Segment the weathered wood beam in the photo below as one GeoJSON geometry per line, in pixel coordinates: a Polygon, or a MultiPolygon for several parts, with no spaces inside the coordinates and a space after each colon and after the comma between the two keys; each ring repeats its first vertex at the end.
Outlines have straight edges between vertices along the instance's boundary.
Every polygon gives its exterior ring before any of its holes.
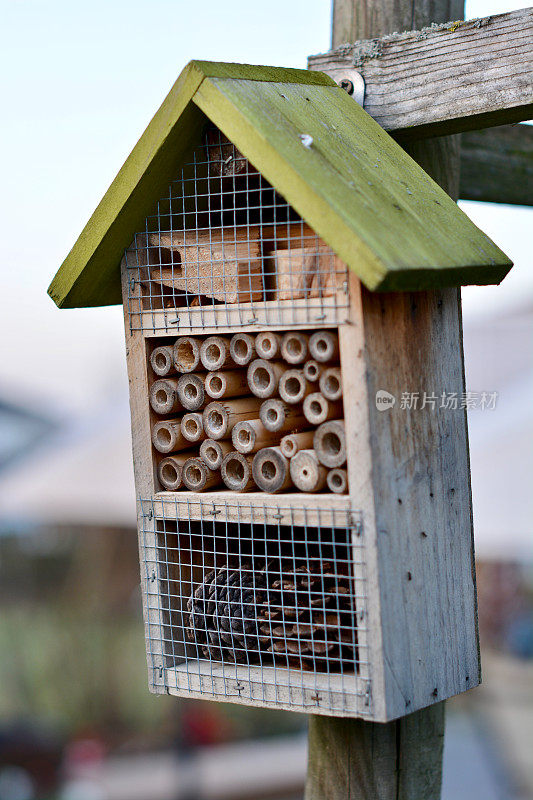
{"type": "Polygon", "coordinates": [[[359,720],[311,717],[309,723],[309,762],[306,786],[306,800],[436,800],[440,797],[444,735],[444,702],[387,724],[373,724],[359,720]]]}
{"type": "Polygon", "coordinates": [[[467,132],[461,136],[461,165],[459,197],[463,199],[533,206],[533,125],[517,125],[467,132]]]}
{"type": "Polygon", "coordinates": [[[362,73],[366,84],[364,108],[384,128],[403,140],[432,137],[527,120],[533,117],[533,7],[505,14],[462,22],[447,22],[419,30],[399,33],[339,46],[328,53],[310,56],[308,62],[309,69],[328,72],[328,68],[343,66],[354,67],[362,73]]]}
{"type": "MultiPolygon", "coordinates": [[[[387,668],[393,669],[399,692],[396,697],[398,716],[407,711],[402,685],[407,676],[402,670],[404,646],[422,653],[433,636],[433,628],[441,602],[431,598],[432,575],[425,573],[418,590],[426,592],[428,613],[425,634],[414,622],[404,590],[406,572],[416,560],[423,573],[427,562],[419,548],[430,524],[432,541],[438,549],[451,540],[462,548],[448,577],[453,582],[460,573],[466,587],[465,573],[470,570],[471,590],[464,595],[468,611],[459,612],[471,621],[475,603],[471,518],[471,506],[466,417],[431,412],[422,419],[418,410],[395,425],[393,415],[382,414],[372,404],[358,409],[358,422],[372,444],[372,493],[377,502],[365,512],[365,520],[379,532],[384,554],[378,565],[369,566],[369,575],[379,574],[382,610],[387,607],[395,629],[387,631],[387,668]],[[404,538],[390,535],[396,529],[408,533],[404,538]],[[414,531],[425,532],[417,537],[410,536],[414,531]]],[[[445,705],[441,703],[387,724],[312,716],[309,723],[309,759],[305,800],[437,800],[440,796],[445,705]]],[[[429,385],[445,391],[464,391],[460,292],[456,290],[387,294],[380,297],[365,290],[353,280],[350,294],[359,307],[360,327],[353,353],[363,353],[359,380],[366,381],[368,397],[374,397],[377,389],[384,385],[394,392],[407,385],[423,389],[429,385]]],[[[451,9],[456,17],[463,14],[463,2],[455,0],[333,0],[333,46],[348,30],[353,41],[363,35],[386,34],[408,24],[426,24],[446,20],[451,9]]],[[[405,149],[456,200],[458,188],[459,137],[443,137],[429,141],[414,141],[405,149]]],[[[410,677],[419,685],[428,679],[422,672],[410,677]]],[[[354,486],[365,480],[359,472],[349,477],[354,486]]],[[[372,609],[368,618],[369,631],[373,630],[372,609]]],[[[446,648],[434,657],[436,665],[446,648]]],[[[373,682],[381,680],[374,668],[373,682]]]]}

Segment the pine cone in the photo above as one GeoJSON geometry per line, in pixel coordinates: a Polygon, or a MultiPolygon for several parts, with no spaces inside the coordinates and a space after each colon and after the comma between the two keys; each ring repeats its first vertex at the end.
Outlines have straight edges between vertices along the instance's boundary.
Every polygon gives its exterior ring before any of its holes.
{"type": "Polygon", "coordinates": [[[189,620],[188,637],[201,648],[202,655],[212,659],[251,664],[275,662],[281,665],[320,671],[336,671],[343,667],[353,669],[356,661],[356,638],[352,583],[348,575],[333,572],[331,564],[323,563],[321,572],[304,562],[271,560],[262,568],[255,568],[252,562],[243,563],[239,570],[228,566],[209,573],[188,601],[189,620]]]}

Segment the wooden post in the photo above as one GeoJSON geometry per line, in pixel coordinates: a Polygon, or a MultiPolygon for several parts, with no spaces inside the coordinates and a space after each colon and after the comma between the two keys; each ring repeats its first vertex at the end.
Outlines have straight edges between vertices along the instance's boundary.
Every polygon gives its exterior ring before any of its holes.
{"type": "MultiPolygon", "coordinates": [[[[309,716],[309,754],[306,800],[434,800],[440,798],[444,731],[444,703],[437,704],[387,724],[317,716],[309,716]]],[[[369,400],[378,388],[399,387],[394,373],[400,368],[405,391],[431,390],[449,380],[448,391],[464,384],[460,291],[453,289],[376,297],[352,281],[352,289],[359,294],[354,300],[361,308],[365,348],[365,370],[369,400]],[[414,344],[422,331],[426,331],[429,341],[423,353],[416,354],[414,344]],[[439,368],[438,344],[444,342],[448,363],[443,375],[439,368]]],[[[410,416],[413,442],[398,442],[399,432],[389,429],[390,417],[372,408],[369,401],[368,424],[376,445],[373,452],[374,490],[378,502],[383,499],[382,506],[374,509],[376,527],[387,532],[398,514],[395,485],[400,483],[401,460],[420,458],[434,483],[434,491],[448,497],[450,492],[460,491],[459,506],[471,526],[471,508],[466,417],[456,421],[449,441],[444,442],[436,417],[416,418],[416,410],[410,416]],[[391,458],[390,437],[396,438],[397,450],[391,458]],[[453,465],[454,453],[459,462],[453,465]],[[419,443],[422,451],[415,455],[419,443]]],[[[332,47],[348,42],[372,38],[465,17],[463,0],[333,0],[332,47]]],[[[459,186],[459,144],[456,136],[415,143],[408,151],[452,197],[457,198],[459,186]]],[[[403,496],[402,503],[417,506],[416,488],[412,486],[403,496]]],[[[418,511],[410,510],[407,524],[418,524],[418,511]]]]}

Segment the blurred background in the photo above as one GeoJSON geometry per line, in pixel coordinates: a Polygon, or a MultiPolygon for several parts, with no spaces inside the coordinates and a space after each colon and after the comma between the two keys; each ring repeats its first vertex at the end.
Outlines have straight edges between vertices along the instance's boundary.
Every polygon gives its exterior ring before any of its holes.
{"type": "MultiPolygon", "coordinates": [[[[47,285],[117,171],[187,60],[197,58],[306,67],[306,56],[329,48],[331,0],[271,0],[266,7],[239,0],[223,3],[205,0],[200,7],[180,0],[124,1],[0,0],[4,32],[2,48],[3,167],[0,350],[0,800],[185,800],[302,799],[306,757],[306,718],[301,715],[150,696],[147,687],[137,556],[127,388],[121,308],[58,311],[46,295],[47,285]]],[[[516,263],[501,287],[470,287],[463,292],[467,389],[498,393],[496,408],[469,412],[472,477],[484,684],[448,704],[443,800],[525,800],[533,797],[533,551],[533,369],[533,209],[464,202],[461,207],[516,263]]],[[[466,18],[513,10],[526,5],[505,0],[467,0],[466,18]]]]}

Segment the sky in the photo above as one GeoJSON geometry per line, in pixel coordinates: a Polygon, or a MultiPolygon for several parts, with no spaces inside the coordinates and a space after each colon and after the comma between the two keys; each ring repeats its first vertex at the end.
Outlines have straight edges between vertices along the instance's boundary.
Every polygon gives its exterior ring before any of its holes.
{"type": "MultiPolygon", "coordinates": [[[[100,199],[182,68],[193,58],[305,67],[307,55],[329,49],[331,0],[269,0],[268,5],[232,0],[223,3],[206,0],[197,4],[178,0],[69,2],[48,0],[0,0],[3,36],[0,58],[4,84],[1,90],[3,163],[0,214],[2,229],[0,344],[0,395],[10,396],[27,406],[81,413],[126,388],[121,308],[58,311],[46,294],[47,286],[100,199]]],[[[464,292],[465,317],[488,313],[531,294],[533,279],[531,237],[533,209],[464,202],[463,209],[512,257],[516,265],[501,287],[468,287],[464,292]]],[[[503,0],[469,0],[466,18],[514,10],[527,5],[503,0]]]]}

